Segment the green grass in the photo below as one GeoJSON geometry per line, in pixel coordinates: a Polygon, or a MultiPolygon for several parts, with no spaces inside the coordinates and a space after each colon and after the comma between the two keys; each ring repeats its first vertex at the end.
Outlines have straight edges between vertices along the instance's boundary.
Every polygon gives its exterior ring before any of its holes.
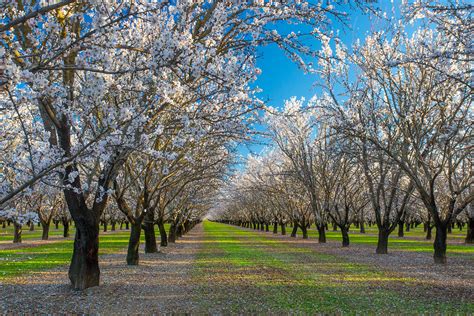
{"type": "MultiPolygon", "coordinates": [[[[24,226],[22,232],[22,240],[30,240],[41,239],[42,233],[42,228],[35,225],[35,231],[29,231],[29,226],[24,226]]],[[[14,230],[13,225],[7,226],[4,228],[0,226],[0,242],[9,242],[13,240],[13,234],[14,230]]],[[[58,229],[55,228],[54,224],[51,224],[49,234],[50,237],[56,236],[61,237],[63,236],[63,226],[59,225],[58,229]]],[[[75,230],[73,225],[70,229],[71,236],[73,236],[75,230]]],[[[110,230],[110,225],[109,228],[110,230]]]]}
{"type": "MultiPolygon", "coordinates": [[[[418,252],[433,253],[433,242],[436,232],[433,228],[431,240],[425,240],[425,234],[421,225],[419,227],[411,229],[410,232],[406,232],[404,237],[398,237],[396,229],[390,236],[389,241],[388,250],[397,250],[418,252]]],[[[472,245],[462,243],[465,236],[465,232],[460,232],[456,229],[454,229],[452,234],[449,234],[448,239],[447,256],[460,256],[474,259],[474,246],[472,245]]],[[[375,249],[377,244],[378,236],[377,237],[378,231],[376,227],[372,226],[367,229],[365,234],[360,234],[358,230],[354,229],[350,230],[350,243],[355,244],[362,244],[371,246],[375,249]]],[[[326,236],[328,240],[342,241],[342,237],[340,231],[332,231],[331,229],[326,232],[326,236]]],[[[310,238],[317,238],[318,234],[315,228],[309,230],[308,234],[310,238]]]]}
{"type": "Polygon", "coordinates": [[[429,290],[414,279],[402,278],[398,275],[378,271],[372,267],[347,261],[336,256],[320,253],[309,248],[297,247],[293,244],[284,243],[270,236],[217,223],[204,222],[205,235],[204,246],[198,256],[196,269],[193,277],[200,287],[198,300],[202,309],[211,311],[220,306],[224,312],[264,313],[269,312],[300,313],[344,313],[355,314],[355,309],[359,313],[418,313],[427,312],[431,313],[448,312],[458,313],[474,311],[474,305],[455,301],[441,300],[431,300],[425,293],[429,290]],[[400,287],[409,291],[399,291],[400,287]]]}
{"type": "MultiPolygon", "coordinates": [[[[53,242],[33,247],[27,247],[14,249],[0,250],[0,281],[5,280],[16,276],[53,268],[59,266],[69,264],[72,254],[73,238],[63,239],[57,239],[53,242]]],[[[105,234],[101,232],[99,239],[99,255],[118,252],[126,248],[128,244],[129,234],[129,230],[118,230],[105,234]]],[[[24,231],[24,240],[41,239],[41,229],[33,232],[24,231]]],[[[12,240],[12,230],[9,235],[7,230],[3,237],[12,240]]],[[[141,240],[143,244],[144,241],[144,234],[142,230],[141,240]]],[[[62,226],[57,232],[62,236],[62,226]]],[[[71,236],[74,236],[74,229],[72,226],[71,231],[71,236]]],[[[54,225],[49,233],[55,232],[54,225]]],[[[169,225],[165,225],[165,229],[169,230],[169,225]]],[[[156,233],[159,241],[159,233],[157,229],[156,233]]]]}

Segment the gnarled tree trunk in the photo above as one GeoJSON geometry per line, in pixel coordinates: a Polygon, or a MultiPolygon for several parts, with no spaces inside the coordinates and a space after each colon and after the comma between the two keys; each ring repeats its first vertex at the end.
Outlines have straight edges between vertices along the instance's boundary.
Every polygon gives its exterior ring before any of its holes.
{"type": "Polygon", "coordinates": [[[474,243],[474,219],[473,217],[469,217],[468,224],[468,228],[466,237],[465,242],[470,244],[474,243]]]}
{"type": "Polygon", "coordinates": [[[49,236],[50,222],[48,222],[44,221],[46,222],[41,222],[42,228],[42,240],[48,240],[49,236]]]}
{"type": "Polygon", "coordinates": [[[350,230],[346,227],[339,227],[341,228],[342,240],[342,247],[348,247],[350,243],[349,239],[349,235],[348,232],[350,230]]]}
{"type": "Polygon", "coordinates": [[[131,229],[128,247],[127,256],[126,260],[128,265],[138,265],[139,263],[139,247],[140,243],[141,227],[142,224],[140,218],[133,223],[131,223],[131,229]]]}
{"type": "Polygon", "coordinates": [[[158,221],[158,226],[160,234],[161,239],[160,244],[160,246],[165,247],[168,245],[168,239],[165,227],[164,226],[163,221],[159,220],[161,221],[158,221]]]}
{"type": "Polygon", "coordinates": [[[323,225],[316,224],[317,229],[318,233],[318,242],[321,243],[326,243],[326,239],[325,226],[323,225]]]}
{"type": "Polygon", "coordinates": [[[14,223],[14,236],[13,243],[21,243],[22,241],[22,226],[16,223],[14,223]]]}
{"type": "Polygon", "coordinates": [[[280,223],[281,229],[281,235],[286,235],[286,224],[283,222],[280,223]]]}
{"type": "Polygon", "coordinates": [[[176,238],[177,228],[175,223],[173,222],[170,227],[168,237],[168,242],[173,243],[175,243],[176,242],[176,238]]]}
{"type": "Polygon", "coordinates": [[[379,254],[387,254],[388,252],[388,240],[390,233],[390,231],[386,229],[379,227],[378,239],[377,244],[376,253],[379,254]]]}
{"type": "Polygon", "coordinates": [[[398,237],[404,237],[404,222],[400,220],[398,224],[398,237]]]}
{"type": "Polygon", "coordinates": [[[303,239],[308,239],[308,234],[307,227],[306,225],[302,225],[301,228],[302,233],[303,237],[303,239]]]}
{"type": "Polygon", "coordinates": [[[99,222],[90,218],[79,218],[75,221],[76,231],[73,252],[68,274],[73,288],[81,290],[91,287],[99,285],[100,275],[100,271],[98,263],[99,233],[99,222]]]}
{"type": "Polygon", "coordinates": [[[447,230],[447,224],[443,222],[441,222],[436,224],[436,231],[435,238],[433,246],[434,246],[434,262],[436,263],[445,264],[447,261],[446,254],[447,244],[446,246],[447,230]]]}
{"type": "Polygon", "coordinates": [[[293,228],[290,236],[292,237],[296,237],[298,228],[298,225],[295,221],[293,224],[293,228]]]}
{"type": "Polygon", "coordinates": [[[154,253],[158,252],[154,227],[154,212],[149,210],[146,214],[145,217],[144,222],[145,244],[145,253],[154,253]]]}

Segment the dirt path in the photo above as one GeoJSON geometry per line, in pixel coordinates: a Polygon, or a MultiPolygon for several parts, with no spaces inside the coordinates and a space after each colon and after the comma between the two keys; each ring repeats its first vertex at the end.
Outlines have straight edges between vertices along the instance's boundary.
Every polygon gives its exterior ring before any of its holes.
{"type": "Polygon", "coordinates": [[[63,266],[55,269],[42,272],[33,273],[27,276],[13,279],[6,284],[0,284],[0,314],[11,313],[34,313],[49,314],[53,313],[104,314],[144,314],[170,313],[178,310],[182,313],[194,310],[192,295],[193,291],[192,276],[193,263],[203,237],[202,225],[198,225],[176,244],[163,249],[161,253],[153,254],[140,254],[140,266],[130,267],[125,264],[125,252],[100,257],[101,275],[101,286],[79,292],[71,290],[67,276],[67,267],[63,266]]]}

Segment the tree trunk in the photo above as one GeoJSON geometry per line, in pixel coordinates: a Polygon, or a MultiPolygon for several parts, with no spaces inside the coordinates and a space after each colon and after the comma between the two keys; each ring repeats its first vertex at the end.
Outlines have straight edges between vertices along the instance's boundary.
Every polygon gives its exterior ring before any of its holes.
{"type": "Polygon", "coordinates": [[[57,220],[54,221],[55,227],[55,229],[58,230],[59,228],[59,221],[57,220]]]}
{"type": "Polygon", "coordinates": [[[267,223],[265,223],[265,231],[268,232],[269,232],[269,224],[267,223]]]}
{"type": "Polygon", "coordinates": [[[176,232],[177,228],[175,224],[173,223],[172,223],[169,230],[168,238],[168,242],[173,243],[177,242],[176,241],[176,232]]]}
{"type": "Polygon", "coordinates": [[[349,235],[348,233],[349,229],[345,227],[341,227],[342,239],[342,247],[348,247],[350,243],[349,239],[349,235]]]}
{"type": "Polygon", "coordinates": [[[301,226],[301,227],[303,238],[304,239],[308,239],[308,234],[306,225],[305,225],[301,226]]]}
{"type": "Polygon", "coordinates": [[[407,222],[406,225],[406,232],[409,232],[410,230],[410,223],[407,222]]]}
{"type": "Polygon", "coordinates": [[[176,233],[177,238],[181,238],[183,235],[183,227],[184,226],[181,225],[177,226],[176,233]]]}
{"type": "Polygon", "coordinates": [[[2,228],[5,229],[6,229],[6,221],[3,221],[2,224],[2,228]]]}
{"type": "Polygon", "coordinates": [[[318,232],[318,242],[321,243],[326,243],[326,238],[325,227],[324,225],[320,225],[316,224],[316,225],[318,232]]]}
{"type": "Polygon", "coordinates": [[[366,233],[365,229],[365,225],[364,221],[361,221],[360,224],[360,232],[361,234],[365,234],[366,233]]]}
{"type": "Polygon", "coordinates": [[[62,221],[63,225],[63,237],[68,237],[70,236],[69,227],[69,222],[68,220],[64,220],[62,221]]]}
{"type": "Polygon", "coordinates": [[[337,224],[335,223],[333,223],[333,231],[337,231],[337,224]]]}
{"type": "Polygon", "coordinates": [[[256,222],[253,222],[253,229],[256,230],[257,229],[257,225],[256,222]]]}
{"type": "Polygon", "coordinates": [[[278,224],[275,220],[273,227],[273,234],[277,234],[278,232],[278,224]]]}
{"type": "Polygon", "coordinates": [[[34,231],[35,229],[35,227],[34,222],[30,222],[29,229],[29,231],[34,231]]]}
{"type": "Polygon", "coordinates": [[[282,222],[280,223],[281,229],[281,235],[286,235],[286,224],[282,222]]]}
{"type": "Polygon", "coordinates": [[[452,226],[453,225],[449,224],[447,226],[447,233],[451,234],[452,232],[452,226]]]}
{"type": "Polygon", "coordinates": [[[388,242],[389,234],[390,234],[387,230],[380,228],[379,229],[378,240],[377,244],[376,253],[379,254],[387,254],[388,252],[388,242]]]}
{"type": "Polygon", "coordinates": [[[121,220],[119,229],[122,230],[123,230],[123,223],[121,220]]]}
{"type": "Polygon", "coordinates": [[[108,225],[107,221],[104,221],[103,224],[103,232],[107,232],[108,228],[107,225],[108,227],[107,223],[108,225]]]}
{"type": "Polygon", "coordinates": [[[116,222],[115,221],[111,221],[111,231],[115,231],[116,229],[116,222]]]}
{"type": "Polygon", "coordinates": [[[140,243],[141,227],[141,222],[140,220],[136,220],[134,221],[136,222],[131,224],[131,229],[128,247],[127,256],[126,260],[128,265],[138,265],[139,263],[139,247],[140,243]]]}
{"type": "Polygon", "coordinates": [[[168,240],[166,230],[164,226],[163,221],[159,221],[158,224],[158,226],[160,234],[161,239],[160,244],[160,246],[165,247],[168,245],[168,240]]]}
{"type": "Polygon", "coordinates": [[[154,227],[154,212],[150,211],[149,210],[145,216],[144,222],[145,242],[145,253],[157,253],[158,251],[154,227]]]}
{"type": "Polygon", "coordinates": [[[466,237],[465,242],[470,244],[474,243],[474,219],[473,217],[469,217],[468,224],[468,228],[466,237]]]}
{"type": "Polygon", "coordinates": [[[298,224],[297,223],[293,223],[293,228],[290,236],[292,237],[296,237],[298,228],[298,224]]]}
{"type": "Polygon", "coordinates": [[[18,224],[14,223],[14,238],[13,243],[21,243],[22,241],[22,226],[18,224]]]}
{"type": "Polygon", "coordinates": [[[49,223],[44,222],[44,224],[42,221],[41,225],[42,223],[42,240],[48,240],[49,236],[50,223],[48,222],[49,223]]]}
{"type": "Polygon", "coordinates": [[[404,222],[400,220],[398,224],[398,237],[404,237],[404,222]]]}
{"type": "Polygon", "coordinates": [[[75,222],[76,230],[73,252],[68,274],[73,288],[78,290],[82,290],[91,287],[99,285],[100,275],[100,271],[98,263],[99,233],[99,220],[80,218],[75,222]]]}
{"type": "Polygon", "coordinates": [[[426,235],[425,239],[427,240],[431,240],[432,236],[432,227],[430,223],[428,223],[426,227],[426,235]]]}
{"type": "Polygon", "coordinates": [[[125,223],[126,228],[124,229],[129,230],[129,222],[128,221],[126,222],[125,223]]]}
{"type": "Polygon", "coordinates": [[[447,244],[446,246],[447,228],[447,224],[445,223],[437,223],[436,226],[436,231],[434,245],[434,262],[436,263],[445,264],[447,261],[446,256],[446,252],[447,244]]]}

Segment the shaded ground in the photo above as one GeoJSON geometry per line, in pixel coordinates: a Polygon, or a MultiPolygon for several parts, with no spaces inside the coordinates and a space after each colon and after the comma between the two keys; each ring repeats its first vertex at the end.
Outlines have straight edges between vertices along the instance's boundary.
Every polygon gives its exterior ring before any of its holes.
{"type": "Polygon", "coordinates": [[[468,256],[450,258],[448,266],[443,267],[432,265],[429,253],[397,250],[386,256],[376,256],[368,245],[353,245],[348,249],[341,249],[336,241],[321,246],[316,240],[305,241],[301,239],[264,233],[216,223],[206,222],[194,229],[174,245],[165,249],[162,253],[146,255],[141,253],[140,266],[130,267],[125,264],[125,251],[101,256],[102,286],[81,292],[72,291],[69,287],[67,277],[67,267],[63,266],[54,269],[25,274],[21,277],[12,277],[0,282],[0,313],[28,313],[157,314],[169,313],[218,314],[241,313],[245,314],[306,313],[313,314],[317,312],[354,314],[359,313],[474,313],[474,259],[468,256]]]}
{"type": "Polygon", "coordinates": [[[100,257],[101,274],[101,286],[89,289],[82,292],[77,292],[70,289],[67,277],[67,267],[62,266],[55,269],[41,272],[35,272],[22,277],[11,278],[0,285],[0,314],[9,313],[46,313],[111,314],[141,314],[164,313],[178,310],[182,312],[194,310],[193,302],[190,298],[193,287],[191,280],[194,259],[202,237],[202,227],[197,227],[175,245],[167,248],[156,254],[140,254],[140,266],[130,267],[125,264],[125,251],[100,257]]]}

